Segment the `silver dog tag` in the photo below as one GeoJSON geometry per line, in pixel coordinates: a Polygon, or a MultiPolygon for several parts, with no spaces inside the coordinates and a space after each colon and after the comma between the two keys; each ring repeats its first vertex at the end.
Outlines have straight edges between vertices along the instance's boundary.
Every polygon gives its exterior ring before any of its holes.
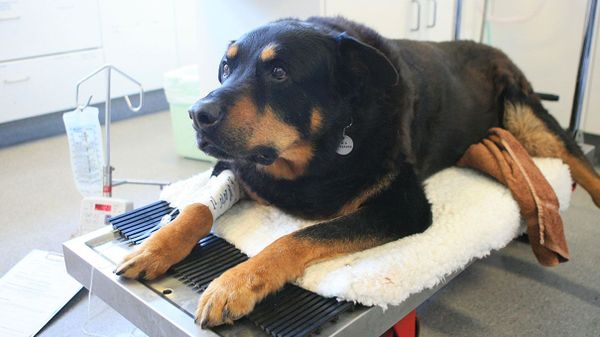
{"type": "Polygon", "coordinates": [[[336,151],[339,155],[347,155],[352,152],[353,148],[353,139],[346,135],[343,135],[342,141],[340,142],[336,151]]]}

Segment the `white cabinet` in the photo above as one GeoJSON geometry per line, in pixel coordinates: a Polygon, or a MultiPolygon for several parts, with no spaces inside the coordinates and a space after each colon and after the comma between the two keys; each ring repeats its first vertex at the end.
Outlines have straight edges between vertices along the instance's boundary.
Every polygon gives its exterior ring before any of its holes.
{"type": "Polygon", "coordinates": [[[92,48],[100,47],[100,31],[97,2],[96,0],[55,0],[51,1],[29,0],[21,0],[17,1],[2,1],[0,11],[0,61],[4,61],[92,48]]]}
{"type": "Polygon", "coordinates": [[[453,36],[455,0],[380,0],[376,1],[368,0],[324,0],[323,15],[331,16],[340,15],[371,27],[385,37],[395,39],[406,38],[410,39],[440,41],[451,40],[453,36]]]}
{"type": "Polygon", "coordinates": [[[425,9],[423,17],[421,18],[423,27],[420,28],[421,34],[419,39],[429,41],[448,41],[453,40],[454,36],[456,3],[454,0],[419,0],[425,3],[425,9]]]}
{"type": "MultiPolygon", "coordinates": [[[[77,81],[106,63],[111,63],[140,81],[147,91],[162,88],[164,72],[185,64],[195,63],[199,53],[196,24],[197,16],[197,0],[12,0],[0,1],[0,123],[47,113],[75,108],[74,94],[77,81]]],[[[93,104],[105,100],[103,76],[86,83],[81,94],[81,100],[86,100],[89,94],[94,94],[93,104]]],[[[137,88],[116,74],[113,78],[112,97],[137,93],[137,88]]]]}
{"type": "MultiPolygon", "coordinates": [[[[176,41],[176,33],[174,11],[174,2],[161,0],[101,0],[100,4],[103,50],[106,62],[112,64],[135,78],[143,84],[145,90],[162,89],[163,73],[177,67],[176,41]]],[[[113,97],[136,93],[138,88],[123,80],[118,76],[114,76],[113,97]]]]}
{"type": "Polygon", "coordinates": [[[364,24],[374,29],[385,37],[397,39],[404,38],[412,30],[419,31],[417,15],[418,6],[416,1],[404,0],[381,0],[375,2],[371,0],[324,0],[324,11],[323,15],[330,16],[335,16],[339,15],[351,20],[364,24]]]}
{"type": "MultiPolygon", "coordinates": [[[[40,114],[40,112],[53,112],[75,106],[75,83],[94,69],[100,67],[103,63],[102,52],[98,49],[79,52],[0,63],[0,123],[29,117],[40,114]]],[[[98,93],[101,88],[97,85],[83,87],[81,92],[82,102],[92,93],[98,93]]]]}

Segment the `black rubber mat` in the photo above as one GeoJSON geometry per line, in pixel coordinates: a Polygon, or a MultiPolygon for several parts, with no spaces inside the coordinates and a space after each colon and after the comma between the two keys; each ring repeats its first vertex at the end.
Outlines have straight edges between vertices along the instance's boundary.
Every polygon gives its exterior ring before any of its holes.
{"type": "MultiPolygon", "coordinates": [[[[323,324],[335,320],[340,313],[353,308],[352,303],[324,297],[288,283],[282,290],[268,297],[256,306],[253,312],[248,315],[248,319],[272,336],[277,337],[295,337],[308,336],[318,331],[323,324]]],[[[232,245],[220,238],[211,234],[201,240],[188,257],[170,269],[170,274],[201,294],[213,280],[232,267],[249,258],[232,245]]],[[[173,217],[178,216],[178,211],[169,206],[166,201],[160,201],[110,219],[111,225],[118,230],[124,239],[132,244],[138,244],[142,242],[158,229],[162,217],[169,214],[173,217]]]]}

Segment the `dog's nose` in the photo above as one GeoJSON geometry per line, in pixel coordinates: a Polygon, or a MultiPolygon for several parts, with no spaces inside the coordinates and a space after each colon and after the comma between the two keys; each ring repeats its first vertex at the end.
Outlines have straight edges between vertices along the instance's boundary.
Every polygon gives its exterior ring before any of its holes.
{"type": "Polygon", "coordinates": [[[212,101],[208,101],[200,100],[190,107],[188,111],[190,117],[198,127],[203,128],[209,127],[214,125],[218,123],[220,116],[221,109],[219,105],[212,101]]]}

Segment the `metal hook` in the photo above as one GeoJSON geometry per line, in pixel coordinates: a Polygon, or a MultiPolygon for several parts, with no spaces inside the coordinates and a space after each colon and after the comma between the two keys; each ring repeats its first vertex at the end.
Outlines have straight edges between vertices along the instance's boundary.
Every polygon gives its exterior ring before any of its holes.
{"type": "MultiPolygon", "coordinates": [[[[83,108],[87,107],[91,101],[91,97],[85,105],[79,105],[79,91],[81,84],[94,76],[99,73],[105,70],[109,71],[114,70],[130,81],[137,85],[139,89],[139,102],[138,106],[134,107],[129,96],[129,95],[124,96],[126,103],[131,111],[135,112],[139,112],[142,108],[144,91],[141,83],[119,69],[109,64],[107,64],[98,69],[81,80],[76,84],[76,107],[83,108]]],[[[107,86],[111,86],[108,83],[107,86]]]]}
{"type": "Polygon", "coordinates": [[[139,89],[139,103],[137,107],[133,107],[133,106],[130,99],[128,95],[124,96],[126,102],[130,110],[134,112],[137,112],[141,110],[143,103],[144,90],[140,82],[139,82],[133,78],[117,68],[113,66],[111,66],[113,71],[114,70],[120,74],[124,77],[137,85],[139,89]]]}
{"type": "MultiPolygon", "coordinates": [[[[76,85],[76,102],[75,106],[79,108],[79,107],[83,107],[79,103],[79,91],[81,84],[100,72],[107,68],[105,67],[107,66],[103,66],[79,81],[76,85]]],[[[90,99],[86,105],[83,105],[84,108],[88,106],[91,99],[90,99]]]]}
{"type": "Polygon", "coordinates": [[[90,106],[91,101],[93,97],[93,95],[90,95],[87,101],[84,105],[78,106],[77,105],[77,109],[81,111],[88,107],[89,106],[90,106]]]}

